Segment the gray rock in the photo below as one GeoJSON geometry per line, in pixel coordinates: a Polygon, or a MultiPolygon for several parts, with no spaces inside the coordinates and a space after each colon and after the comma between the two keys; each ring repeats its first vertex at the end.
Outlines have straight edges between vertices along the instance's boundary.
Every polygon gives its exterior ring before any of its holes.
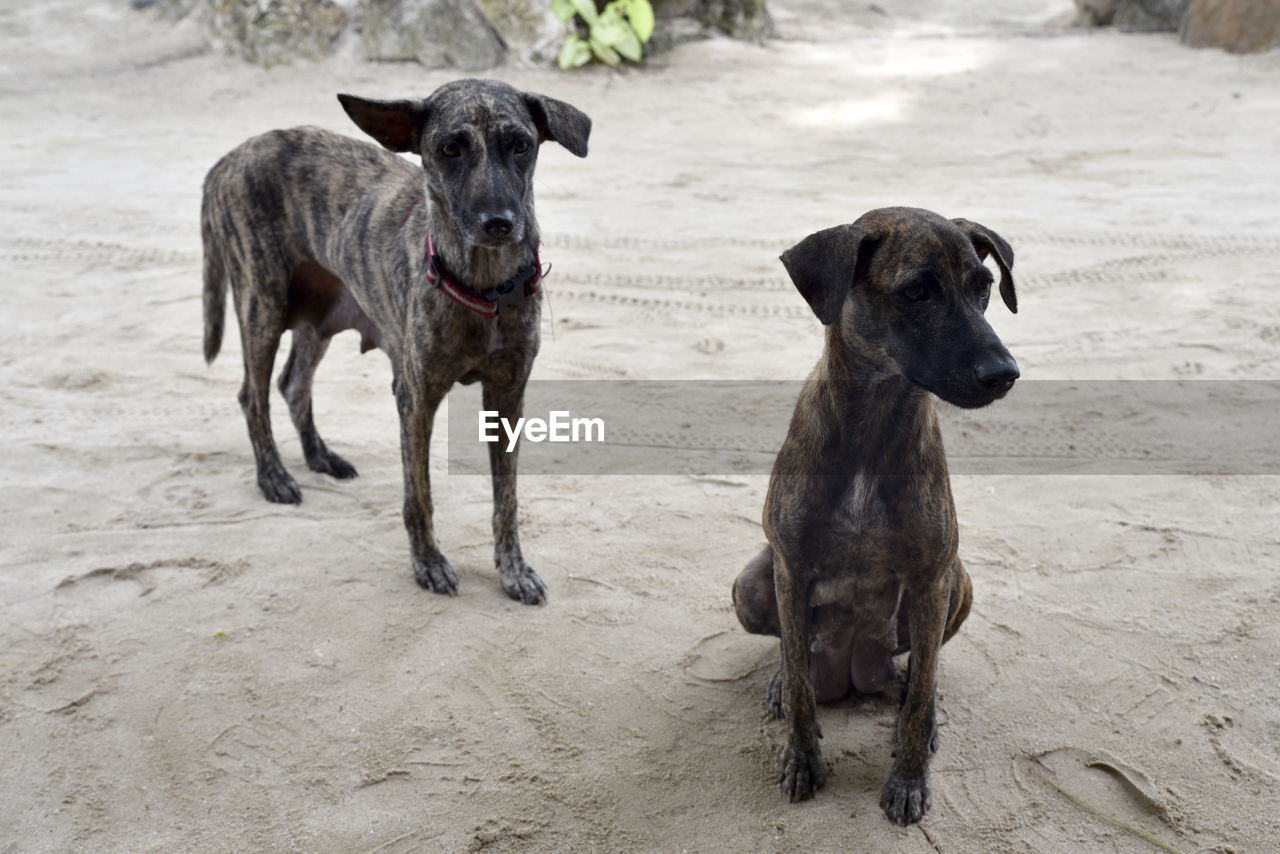
{"type": "Polygon", "coordinates": [[[682,44],[709,39],[714,33],[694,17],[676,17],[656,20],[654,31],[649,42],[645,47],[645,54],[648,55],[668,51],[682,44]]]}
{"type": "Polygon", "coordinates": [[[1193,0],[1130,0],[1121,3],[1116,13],[1114,24],[1118,29],[1134,32],[1178,32],[1184,17],[1193,0]]]}
{"type": "Polygon", "coordinates": [[[550,0],[476,0],[477,5],[512,52],[530,62],[543,63],[555,60],[564,37],[570,30],[569,25],[558,20],[552,12],[550,0]]]}
{"type": "Polygon", "coordinates": [[[1181,40],[1192,47],[1215,47],[1236,53],[1260,52],[1280,47],[1280,4],[1273,0],[1194,0],[1181,31],[1181,40]]]}
{"type": "Polygon", "coordinates": [[[774,33],[773,22],[764,0],[651,0],[657,22],[651,44],[653,50],[659,52],[686,42],[707,38],[715,34],[723,34],[743,40],[760,41],[774,33]]]}
{"type": "Polygon", "coordinates": [[[410,2],[364,0],[358,9],[357,15],[365,57],[374,61],[416,61],[419,43],[422,36],[421,9],[419,4],[410,2]]]}
{"type": "Polygon", "coordinates": [[[1122,30],[1132,32],[1177,32],[1193,0],[1075,0],[1078,11],[1077,24],[1093,26],[1114,26],[1122,30]]]}
{"type": "Polygon", "coordinates": [[[133,9],[153,11],[161,17],[171,19],[181,19],[194,11],[201,4],[201,0],[131,0],[131,5],[133,9]]]}
{"type": "Polygon", "coordinates": [[[1077,11],[1076,24],[1082,26],[1109,26],[1113,24],[1119,0],[1075,0],[1077,11]]]}
{"type": "Polygon", "coordinates": [[[565,27],[552,13],[550,0],[474,0],[479,9],[509,46],[532,44],[551,35],[560,35],[565,27]]]}
{"type": "Polygon", "coordinates": [[[345,24],[345,16],[341,8],[330,0],[207,0],[204,23],[210,42],[215,46],[239,55],[248,60],[268,67],[290,63],[300,59],[314,61],[324,58],[345,24]]]}
{"type": "Polygon", "coordinates": [[[454,67],[469,71],[486,69],[501,63],[506,53],[506,45],[496,29],[472,0],[360,0],[359,15],[362,29],[361,38],[366,58],[379,61],[416,61],[429,68],[454,67]]]}
{"type": "Polygon", "coordinates": [[[701,0],[701,18],[705,26],[714,28],[734,38],[753,41],[761,41],[767,36],[773,34],[773,23],[765,5],[765,0],[701,0]]]}

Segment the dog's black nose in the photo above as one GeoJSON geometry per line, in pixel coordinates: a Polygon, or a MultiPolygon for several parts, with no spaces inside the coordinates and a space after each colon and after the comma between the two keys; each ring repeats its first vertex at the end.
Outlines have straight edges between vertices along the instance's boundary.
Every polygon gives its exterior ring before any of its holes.
{"type": "Polygon", "coordinates": [[[495,237],[506,236],[512,232],[513,228],[513,221],[507,216],[503,215],[487,216],[483,219],[482,228],[486,235],[495,237]]]}
{"type": "Polygon", "coordinates": [[[990,354],[980,357],[975,366],[975,374],[980,384],[986,388],[994,390],[1008,390],[1020,376],[1018,367],[1012,356],[1005,352],[990,354]]]}

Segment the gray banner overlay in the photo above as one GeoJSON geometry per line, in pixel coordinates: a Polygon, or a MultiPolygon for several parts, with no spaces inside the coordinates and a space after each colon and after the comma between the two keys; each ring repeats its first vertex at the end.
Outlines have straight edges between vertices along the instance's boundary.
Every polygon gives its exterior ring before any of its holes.
{"type": "MultiPolygon", "coordinates": [[[[1006,398],[978,411],[937,403],[952,474],[1107,474],[1130,475],[1191,474],[1280,474],[1280,381],[1020,381],[1006,398]]],[[[548,422],[543,431],[535,423],[519,442],[520,475],[682,474],[715,476],[768,474],[786,432],[802,382],[796,381],[616,381],[531,381],[526,394],[524,417],[548,422]]],[[[490,444],[480,441],[480,390],[478,385],[453,389],[448,405],[448,471],[453,474],[487,473],[490,444]]],[[[490,416],[488,433],[505,453],[512,430],[490,416]]]]}

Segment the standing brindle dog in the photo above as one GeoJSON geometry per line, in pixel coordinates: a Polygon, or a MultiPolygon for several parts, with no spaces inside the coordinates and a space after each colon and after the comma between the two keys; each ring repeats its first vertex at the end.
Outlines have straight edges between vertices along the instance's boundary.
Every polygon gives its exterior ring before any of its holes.
{"type": "Polygon", "coordinates": [[[929,807],[928,762],[936,747],[935,676],[940,648],[956,631],[969,613],[973,588],[957,555],[958,529],[933,395],[963,408],[982,407],[1004,396],[1019,376],[1017,366],[984,317],[993,277],[982,261],[992,255],[1001,273],[999,292],[1010,311],[1016,311],[1010,246],[984,226],[916,209],[888,208],[869,212],[854,223],[812,234],[781,256],[790,278],[827,329],[825,351],[803,389],[773,471],[762,520],[769,545],[741,572],[732,589],[737,615],[748,632],[781,636],[782,664],[769,689],[766,705],[775,716],[789,718],[789,736],[781,757],[780,784],[793,802],[810,798],[825,782],[814,703],[838,700],[853,688],[862,693],[880,691],[895,680],[893,656],[910,650],[906,692],[897,723],[895,761],[880,803],[890,819],[901,825],[919,821],[929,807]]]}
{"type": "MultiPolygon", "coordinates": [[[[428,455],[434,412],[454,382],[482,382],[484,407],[513,421],[521,415],[524,388],[539,346],[539,234],[534,215],[532,182],[539,143],[550,140],[585,158],[591,121],[569,104],[491,81],[465,80],[444,85],[425,100],[384,102],[339,95],[348,116],[384,148],[313,128],[272,131],[249,140],[221,159],[206,176],[203,205],[205,358],[212,361],[222,340],[227,283],[232,285],[244,352],[245,378],[239,397],[255,454],[258,484],[269,502],[299,503],[302,495],[278,456],[268,415],[270,380],[280,337],[291,328],[292,349],[279,380],[310,469],[340,478],[355,477],[355,469],[322,442],[312,418],[311,380],[333,334],[349,329],[360,331],[363,351],[379,347],[389,355],[400,422],[405,487],[403,511],[417,582],[434,592],[454,594],[459,579],[437,546],[433,530],[428,455]],[[411,152],[422,160],[421,170],[391,152],[411,152]]],[[[517,526],[516,455],[490,444],[494,505],[495,560],[504,591],[527,605],[545,601],[547,587],[522,556],[517,526]]]]}

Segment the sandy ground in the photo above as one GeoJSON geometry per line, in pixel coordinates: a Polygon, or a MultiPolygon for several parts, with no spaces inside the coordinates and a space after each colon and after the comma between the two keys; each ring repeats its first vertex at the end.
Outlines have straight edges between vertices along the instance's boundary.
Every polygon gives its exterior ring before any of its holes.
{"type": "MultiPolygon", "coordinates": [[[[355,62],[350,49],[324,65],[262,71],[196,50],[191,34],[109,2],[7,2],[0,9],[0,237],[5,313],[0,358],[0,851],[1138,852],[1160,850],[1230,852],[1280,851],[1280,590],[1273,477],[955,477],[963,554],[977,589],[973,615],[941,660],[942,749],[934,764],[935,808],[919,828],[889,826],[876,804],[888,767],[893,705],[876,698],[822,709],[830,783],[815,802],[789,807],[772,781],[783,727],[760,716],[775,645],[740,631],[729,605],[728,584],[759,543],[763,477],[527,477],[521,482],[525,551],[553,591],[546,608],[524,608],[504,598],[491,565],[487,480],[437,473],[437,529],[464,582],[458,599],[438,598],[414,586],[400,516],[400,459],[387,360],[340,336],[319,374],[316,417],[330,443],[359,467],[361,478],[339,484],[309,472],[277,398],[275,432],[306,499],[297,509],[260,500],[238,405],[239,349],[233,333],[212,368],[200,360],[198,194],[204,170],[249,134],[306,122],[350,132],[333,94],[422,95],[451,75],[355,62]]],[[[782,38],[762,48],[722,40],[686,47],[640,74],[507,68],[498,77],[575,102],[596,120],[587,161],[547,146],[539,167],[538,208],[554,273],[536,378],[802,378],[821,347],[819,327],[779,278],[778,252],[803,235],[886,203],[924,206],[991,225],[1017,248],[1022,313],[992,315],[1027,378],[1279,379],[1280,331],[1280,53],[1245,58],[1181,48],[1174,38],[1061,30],[1065,1],[879,2],[886,15],[849,4],[775,1],[782,38]]]]}

